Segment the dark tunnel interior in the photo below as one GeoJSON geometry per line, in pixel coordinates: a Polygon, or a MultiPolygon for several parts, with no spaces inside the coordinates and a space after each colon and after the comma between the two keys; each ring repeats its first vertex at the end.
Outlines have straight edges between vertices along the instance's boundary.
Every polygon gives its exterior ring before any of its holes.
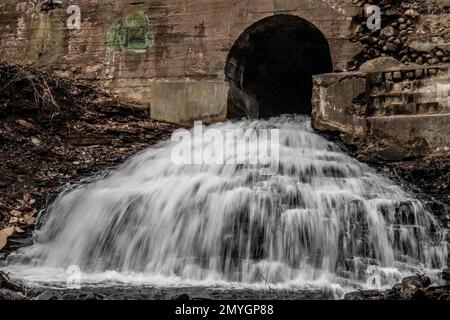
{"type": "Polygon", "coordinates": [[[241,35],[234,45],[229,54],[225,72],[227,81],[232,85],[230,89],[228,114],[229,118],[267,118],[284,114],[311,114],[312,84],[312,75],[332,72],[332,61],[328,43],[321,31],[308,21],[295,16],[282,14],[266,18],[254,24],[241,35]]]}

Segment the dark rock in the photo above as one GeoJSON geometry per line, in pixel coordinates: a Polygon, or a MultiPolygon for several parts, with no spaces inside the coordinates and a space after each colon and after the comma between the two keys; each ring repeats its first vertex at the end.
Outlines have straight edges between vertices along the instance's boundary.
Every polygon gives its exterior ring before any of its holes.
{"type": "Polygon", "coordinates": [[[401,284],[405,287],[416,288],[428,288],[431,284],[431,280],[429,277],[422,275],[414,275],[416,276],[411,276],[403,279],[401,284]]]}
{"type": "Polygon", "coordinates": [[[384,52],[385,51],[390,52],[395,52],[398,48],[398,46],[396,44],[389,42],[383,47],[384,52]]]}
{"type": "Polygon", "coordinates": [[[191,300],[189,296],[190,295],[184,294],[183,294],[179,296],[174,299],[174,300],[179,301],[187,301],[191,300]]]}
{"type": "Polygon", "coordinates": [[[28,298],[21,293],[7,289],[0,289],[0,300],[13,300],[11,301],[20,300],[25,300],[28,298]]]}
{"type": "Polygon", "coordinates": [[[353,292],[349,293],[344,296],[344,300],[350,300],[354,301],[361,300],[379,300],[383,299],[383,293],[377,290],[366,290],[368,291],[363,291],[353,292]]]}
{"type": "Polygon", "coordinates": [[[444,271],[443,269],[442,275],[442,279],[448,282],[450,282],[450,269],[445,269],[444,271]]]}
{"type": "Polygon", "coordinates": [[[393,72],[393,78],[394,80],[399,81],[402,79],[402,73],[399,71],[395,71],[397,72],[393,72]]]}

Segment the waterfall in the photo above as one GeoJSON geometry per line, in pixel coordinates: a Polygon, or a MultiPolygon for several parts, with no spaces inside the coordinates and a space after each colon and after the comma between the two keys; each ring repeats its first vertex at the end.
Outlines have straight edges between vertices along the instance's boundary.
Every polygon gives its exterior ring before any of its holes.
{"type": "MultiPolygon", "coordinates": [[[[381,285],[394,285],[404,274],[444,268],[448,255],[445,231],[419,201],[390,180],[342,152],[335,144],[314,133],[308,116],[283,116],[269,120],[226,122],[209,127],[222,131],[249,128],[279,129],[279,166],[274,175],[264,174],[262,165],[223,164],[177,165],[171,160],[173,150],[179,143],[166,141],[135,156],[119,168],[69,190],[60,195],[49,209],[41,229],[35,233],[35,243],[17,254],[18,258],[8,266],[10,270],[28,275],[40,272],[41,279],[51,280],[56,271],[75,265],[86,275],[112,271],[124,275],[137,275],[141,278],[164,277],[181,281],[211,281],[249,284],[267,283],[280,285],[321,281],[332,283],[344,282],[366,284],[371,270],[379,270],[381,285]]],[[[203,148],[216,148],[210,144],[203,148]]]]}

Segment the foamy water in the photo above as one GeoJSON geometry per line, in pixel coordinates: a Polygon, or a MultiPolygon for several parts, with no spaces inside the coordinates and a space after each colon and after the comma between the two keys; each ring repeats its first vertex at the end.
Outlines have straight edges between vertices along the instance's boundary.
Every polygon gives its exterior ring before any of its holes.
{"type": "Polygon", "coordinates": [[[421,271],[432,274],[445,267],[448,254],[444,231],[422,204],[388,179],[376,174],[372,169],[341,152],[335,144],[314,133],[307,117],[284,116],[266,121],[246,121],[221,123],[212,127],[224,131],[243,128],[280,129],[279,170],[275,175],[265,175],[261,165],[175,165],[170,155],[176,144],[168,141],[137,155],[120,168],[91,182],[61,194],[49,210],[42,228],[35,235],[35,244],[21,250],[10,259],[6,269],[14,275],[31,283],[64,283],[69,276],[66,269],[70,266],[79,266],[83,283],[108,285],[116,283],[133,285],[242,287],[283,289],[288,288],[320,288],[340,293],[351,287],[365,286],[374,269],[383,287],[392,286],[406,275],[421,271]]]}

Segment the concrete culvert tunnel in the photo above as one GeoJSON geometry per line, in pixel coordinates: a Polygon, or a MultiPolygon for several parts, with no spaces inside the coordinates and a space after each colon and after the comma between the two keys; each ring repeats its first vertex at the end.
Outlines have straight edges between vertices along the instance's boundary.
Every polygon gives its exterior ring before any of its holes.
{"type": "Polygon", "coordinates": [[[282,14],[266,18],[249,27],[239,38],[230,51],[225,71],[226,78],[230,85],[228,109],[228,118],[267,118],[284,114],[311,114],[312,82],[312,75],[332,72],[332,62],[328,42],[319,29],[306,20],[295,16],[282,14]]]}

